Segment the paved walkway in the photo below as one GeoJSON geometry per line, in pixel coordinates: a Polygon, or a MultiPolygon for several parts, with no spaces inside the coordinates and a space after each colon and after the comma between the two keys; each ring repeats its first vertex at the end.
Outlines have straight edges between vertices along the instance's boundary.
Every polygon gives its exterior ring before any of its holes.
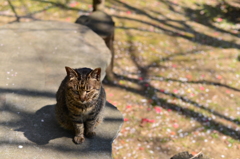
{"type": "MultiPolygon", "coordinates": [[[[60,22],[40,22],[18,23],[10,24],[0,27],[0,78],[0,158],[3,159],[66,159],[96,159],[94,158],[104,159],[111,158],[111,144],[116,136],[123,121],[121,113],[113,106],[108,103],[106,109],[106,116],[104,121],[97,129],[97,136],[92,139],[86,139],[84,143],[80,145],[75,145],[72,141],[73,134],[60,128],[55,121],[54,114],[55,94],[59,86],[61,81],[65,76],[65,66],[74,67],[88,67],[93,68],[100,67],[105,70],[110,63],[111,55],[103,40],[86,27],[80,25],[60,22]]],[[[103,70],[102,78],[106,75],[103,70]]]]}

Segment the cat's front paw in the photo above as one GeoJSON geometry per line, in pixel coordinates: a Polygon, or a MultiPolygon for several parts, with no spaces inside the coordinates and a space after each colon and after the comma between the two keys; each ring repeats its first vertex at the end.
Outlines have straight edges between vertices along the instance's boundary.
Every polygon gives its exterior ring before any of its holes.
{"type": "Polygon", "coordinates": [[[80,144],[84,142],[85,138],[82,136],[76,136],[74,137],[74,141],[76,144],[80,144]]]}
{"type": "Polygon", "coordinates": [[[96,133],[94,132],[88,132],[84,135],[89,138],[90,138],[96,135],[96,133]]]}

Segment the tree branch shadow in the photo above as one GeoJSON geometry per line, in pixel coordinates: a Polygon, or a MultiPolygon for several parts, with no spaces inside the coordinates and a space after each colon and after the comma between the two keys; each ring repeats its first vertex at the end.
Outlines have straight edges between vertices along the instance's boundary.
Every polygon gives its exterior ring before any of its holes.
{"type": "MultiPolygon", "coordinates": [[[[138,88],[133,88],[118,84],[106,84],[112,87],[117,87],[140,95],[150,100],[154,100],[153,102],[165,109],[170,109],[183,116],[187,118],[192,118],[208,129],[212,129],[238,140],[240,139],[240,132],[213,119],[202,113],[192,109],[188,108],[172,103],[167,102],[165,99],[157,97],[159,93],[162,94],[179,99],[184,102],[190,104],[195,107],[199,109],[207,112],[218,117],[218,118],[223,119],[233,124],[240,125],[240,121],[237,119],[232,119],[224,115],[219,112],[206,107],[206,106],[192,100],[186,97],[170,92],[155,88],[150,82],[152,79],[149,74],[149,70],[148,69],[152,64],[145,66],[140,62],[137,61],[138,54],[137,49],[135,49],[132,41],[132,37],[131,33],[126,30],[126,35],[128,35],[128,43],[129,48],[128,52],[130,53],[131,60],[140,72],[139,76],[143,78],[142,80],[131,78],[121,75],[117,75],[118,78],[132,82],[140,87],[138,88]]],[[[216,82],[207,81],[203,80],[204,81],[187,81],[184,83],[199,84],[199,83],[204,84],[216,86],[219,86],[234,90],[239,92],[240,90],[236,88],[223,84],[216,82]]],[[[162,77],[161,76],[162,80],[179,82],[184,84],[181,80],[171,79],[162,77]]],[[[179,55],[183,55],[194,54],[195,52],[194,51],[187,53],[179,53],[179,55]]],[[[170,60],[170,58],[166,57],[165,60],[170,60]]]]}
{"type": "Polygon", "coordinates": [[[176,79],[171,78],[159,77],[150,77],[150,79],[155,80],[166,81],[170,81],[182,83],[195,84],[200,84],[209,85],[222,87],[233,90],[233,91],[240,92],[240,89],[224,84],[223,84],[219,82],[212,81],[206,80],[200,80],[196,81],[190,80],[184,81],[176,79]]]}
{"type": "MultiPolygon", "coordinates": [[[[221,39],[217,37],[213,37],[209,35],[200,32],[190,25],[189,26],[188,21],[182,20],[175,20],[165,17],[164,20],[159,19],[149,14],[147,11],[154,12],[150,9],[142,10],[128,4],[124,2],[117,0],[115,1],[109,1],[114,5],[121,5],[128,9],[136,12],[136,14],[143,15],[147,17],[154,22],[150,22],[141,20],[136,18],[129,17],[116,15],[111,15],[114,17],[131,21],[136,22],[150,26],[152,26],[162,31],[167,35],[177,37],[175,36],[181,37],[192,42],[197,43],[208,46],[210,46],[218,48],[235,48],[240,49],[240,45],[237,43],[233,41],[229,41],[221,39]],[[183,34],[180,32],[189,33],[193,35],[193,37],[183,34]],[[174,25],[168,22],[173,22],[178,23],[178,25],[174,25]]],[[[228,33],[237,37],[238,35],[233,34],[222,29],[218,28],[214,26],[209,22],[205,24],[203,24],[217,31],[223,32],[224,33],[228,33]]],[[[183,7],[185,11],[183,15],[187,17],[190,15],[188,12],[194,12],[189,8],[188,8],[181,6],[182,7],[183,7]]],[[[136,27],[137,28],[131,27],[132,28],[124,27],[117,27],[119,28],[128,29],[132,29],[140,31],[145,31],[141,29],[136,27]]],[[[176,12],[172,7],[170,2],[162,1],[169,6],[171,11],[176,12]]],[[[163,14],[160,15],[164,16],[163,14]]]]}
{"type": "MultiPolygon", "coordinates": [[[[34,21],[38,20],[42,20],[38,18],[33,17],[35,16],[33,15],[40,13],[54,8],[58,8],[63,10],[67,10],[79,12],[84,13],[89,13],[89,11],[87,10],[81,9],[74,7],[70,7],[69,5],[69,1],[65,1],[65,3],[59,2],[50,1],[36,0],[31,0],[37,2],[44,4],[48,4],[48,6],[44,7],[41,9],[31,12],[30,13],[27,7],[28,6],[24,6],[25,7],[27,11],[25,11],[24,15],[20,15],[17,13],[15,8],[17,8],[10,2],[12,1],[8,0],[9,4],[10,7],[14,14],[14,16],[12,15],[0,14],[0,16],[10,17],[14,17],[17,19],[8,23],[20,22],[21,19],[30,19],[34,21]]],[[[22,5],[24,5],[22,1],[22,5]]]]}
{"type": "MultiPolygon", "coordinates": [[[[219,2],[216,6],[209,5],[207,4],[203,4],[201,7],[201,9],[193,9],[182,6],[185,12],[184,11],[185,16],[189,18],[193,21],[200,24],[205,25],[215,30],[216,31],[226,33],[236,37],[238,37],[238,34],[235,34],[229,31],[227,31],[214,25],[213,24],[216,18],[221,17],[225,17],[229,22],[231,21],[231,17],[226,17],[225,14],[226,14],[223,10],[225,9],[220,9],[225,6],[219,2]]],[[[197,3],[196,5],[199,6],[201,5],[197,3]]]]}

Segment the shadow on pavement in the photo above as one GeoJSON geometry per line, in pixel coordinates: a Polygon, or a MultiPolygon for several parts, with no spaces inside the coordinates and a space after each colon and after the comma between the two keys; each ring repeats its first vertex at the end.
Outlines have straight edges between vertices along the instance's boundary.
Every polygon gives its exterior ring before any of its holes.
{"type": "Polygon", "coordinates": [[[36,111],[36,113],[32,115],[26,116],[21,122],[22,127],[18,129],[15,130],[24,132],[24,136],[29,140],[39,145],[43,145],[48,144],[50,140],[58,138],[65,137],[71,138],[73,137],[73,133],[63,129],[60,127],[55,119],[54,109],[54,105],[47,105],[36,111]]]}

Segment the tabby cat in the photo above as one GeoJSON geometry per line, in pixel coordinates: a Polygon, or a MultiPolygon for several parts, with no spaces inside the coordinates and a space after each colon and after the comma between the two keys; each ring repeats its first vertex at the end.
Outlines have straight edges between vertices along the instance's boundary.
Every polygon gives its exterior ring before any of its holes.
{"type": "Polygon", "coordinates": [[[77,145],[85,141],[84,135],[89,138],[94,136],[96,134],[94,130],[97,125],[102,121],[102,113],[105,106],[106,99],[106,95],[100,79],[101,77],[101,68],[97,68],[93,70],[89,68],[85,68],[73,69],[69,67],[65,67],[67,75],[62,82],[57,92],[56,97],[57,102],[55,108],[56,117],[58,122],[62,127],[66,129],[75,131],[75,135],[73,140],[77,145]]]}

